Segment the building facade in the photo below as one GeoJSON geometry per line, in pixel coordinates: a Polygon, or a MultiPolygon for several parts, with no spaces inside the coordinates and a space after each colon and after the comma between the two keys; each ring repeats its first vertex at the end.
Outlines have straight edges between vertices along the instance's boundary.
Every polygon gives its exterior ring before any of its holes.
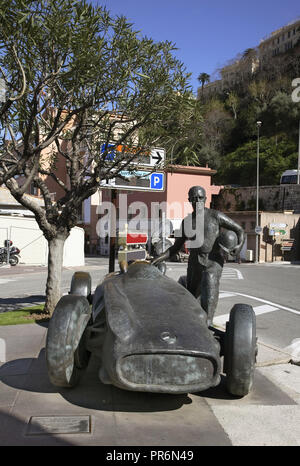
{"type": "MultiPolygon", "coordinates": [[[[165,189],[161,192],[149,192],[137,190],[117,190],[116,208],[117,220],[122,220],[122,224],[129,222],[135,217],[140,214],[150,222],[156,209],[159,210],[158,214],[160,219],[164,218],[172,223],[174,230],[179,229],[182,219],[193,210],[188,201],[188,192],[191,187],[197,185],[202,186],[206,191],[207,197],[206,206],[211,207],[213,197],[217,195],[222,187],[216,186],[212,184],[212,176],[217,172],[207,167],[197,167],[173,165],[165,170],[165,189]],[[137,207],[137,203],[143,203],[144,212],[134,211],[137,207]]],[[[99,238],[99,222],[103,215],[103,206],[111,201],[112,189],[99,189],[96,193],[84,202],[81,222],[78,224],[85,229],[86,235],[86,253],[91,254],[95,254],[108,255],[109,235],[104,238],[99,238]]]]}
{"type": "MultiPolygon", "coordinates": [[[[230,89],[243,80],[249,80],[259,68],[263,68],[265,63],[270,65],[270,59],[286,53],[291,50],[300,47],[300,19],[298,19],[272,32],[260,41],[259,45],[253,49],[249,49],[249,53],[235,60],[220,69],[220,79],[205,84],[203,88],[203,96],[208,97],[218,94],[230,89]]],[[[198,99],[202,95],[202,91],[200,87],[198,90],[198,99]]]]}
{"type": "Polygon", "coordinates": [[[297,20],[274,31],[263,39],[261,41],[259,45],[259,55],[260,61],[268,57],[273,57],[282,54],[295,47],[299,44],[300,38],[300,19],[297,20]]]}
{"type": "MultiPolygon", "coordinates": [[[[258,226],[262,227],[259,236],[259,250],[258,252],[259,262],[267,262],[287,260],[296,261],[300,261],[300,185],[281,185],[277,186],[261,186],[259,189],[259,202],[260,206],[258,226]]],[[[220,190],[219,195],[214,198],[214,208],[226,212],[226,214],[242,226],[246,234],[246,243],[242,259],[247,260],[254,260],[256,244],[256,234],[255,230],[256,224],[256,187],[241,187],[237,188],[225,187],[220,190]]]]}

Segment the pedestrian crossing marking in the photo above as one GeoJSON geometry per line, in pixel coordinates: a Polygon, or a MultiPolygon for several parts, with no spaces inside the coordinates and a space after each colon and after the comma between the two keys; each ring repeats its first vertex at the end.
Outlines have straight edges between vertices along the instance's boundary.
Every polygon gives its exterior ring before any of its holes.
{"type": "Polygon", "coordinates": [[[256,315],[260,315],[266,313],[276,311],[280,309],[277,307],[272,306],[267,304],[263,304],[265,305],[257,306],[253,308],[256,315]]]}
{"type": "Polygon", "coordinates": [[[225,267],[224,266],[222,274],[221,279],[243,279],[243,275],[242,274],[239,270],[233,268],[225,267]]]}
{"type": "MultiPolygon", "coordinates": [[[[270,312],[279,311],[279,308],[268,304],[263,304],[260,306],[255,306],[254,305],[253,310],[256,316],[270,312]]],[[[216,325],[221,325],[219,326],[225,327],[227,321],[228,323],[229,319],[229,314],[223,314],[219,316],[215,316],[213,322],[216,325]]],[[[229,294],[230,296],[230,293],[220,293],[219,299],[220,298],[228,297],[229,294]]],[[[232,296],[237,296],[238,293],[234,295],[232,292],[232,296]]]]}
{"type": "Polygon", "coordinates": [[[10,278],[8,279],[0,279],[0,285],[3,284],[5,284],[9,282],[17,280],[14,278],[10,278]]]}

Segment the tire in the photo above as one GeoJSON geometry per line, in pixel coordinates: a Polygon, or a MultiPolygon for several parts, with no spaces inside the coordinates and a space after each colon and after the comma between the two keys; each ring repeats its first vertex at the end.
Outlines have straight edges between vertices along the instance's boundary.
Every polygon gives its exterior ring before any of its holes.
{"type": "Polygon", "coordinates": [[[165,262],[160,262],[162,263],[158,263],[156,267],[157,267],[158,271],[159,269],[160,271],[164,276],[166,273],[166,271],[167,267],[165,262]]]}
{"type": "Polygon", "coordinates": [[[88,300],[91,304],[91,277],[89,273],[79,271],[81,272],[75,272],[73,275],[71,282],[70,294],[73,295],[83,296],[88,299],[88,300]]]}
{"type": "Polygon", "coordinates": [[[154,247],[155,251],[155,255],[158,256],[164,252],[170,247],[172,246],[172,242],[170,240],[166,239],[163,241],[163,239],[161,239],[156,243],[155,243],[154,247]]]}
{"type": "Polygon", "coordinates": [[[178,280],[178,283],[182,285],[185,288],[187,288],[187,277],[186,275],[184,276],[180,276],[178,280]]]}
{"type": "Polygon", "coordinates": [[[15,255],[11,255],[13,256],[10,256],[9,262],[11,266],[16,266],[19,262],[19,258],[15,255]]]}
{"type": "Polygon", "coordinates": [[[235,396],[246,396],[252,388],[257,349],[256,344],[256,318],[252,306],[244,304],[235,304],[231,311],[229,321],[226,325],[224,361],[224,371],[226,374],[226,387],[229,393],[235,396]]]}
{"type": "Polygon", "coordinates": [[[73,295],[65,295],[59,301],[50,320],[48,330],[46,344],[46,360],[49,378],[52,384],[59,387],[72,387],[78,384],[83,369],[87,366],[90,354],[85,348],[86,327],[91,315],[91,309],[89,303],[85,297],[73,295]]]}

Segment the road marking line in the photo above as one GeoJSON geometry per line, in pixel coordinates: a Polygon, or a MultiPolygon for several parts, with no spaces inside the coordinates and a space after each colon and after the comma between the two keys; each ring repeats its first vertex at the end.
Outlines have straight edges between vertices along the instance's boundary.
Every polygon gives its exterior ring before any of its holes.
{"type": "MultiPolygon", "coordinates": [[[[270,301],[255,297],[255,296],[245,294],[236,292],[235,294],[239,296],[241,296],[256,300],[272,306],[274,306],[278,308],[295,314],[300,315],[300,311],[295,309],[289,308],[280,304],[274,303],[270,301]]],[[[221,293],[227,293],[225,290],[221,293]]]]}
{"type": "MultiPolygon", "coordinates": [[[[279,309],[273,306],[267,305],[263,305],[259,306],[253,307],[254,312],[256,316],[261,314],[273,312],[279,310],[279,309]]],[[[224,315],[216,316],[213,320],[214,324],[216,324],[221,325],[225,327],[226,322],[229,321],[229,314],[222,314],[224,315]]]]}
{"type": "Polygon", "coordinates": [[[253,308],[256,315],[260,315],[262,314],[271,312],[279,310],[279,309],[273,306],[267,304],[263,304],[265,305],[257,306],[253,308]]]}
{"type": "Polygon", "coordinates": [[[5,284],[9,282],[17,280],[14,278],[10,278],[8,279],[0,279],[0,284],[5,284]]]}
{"type": "Polygon", "coordinates": [[[220,299],[228,297],[236,296],[236,293],[222,292],[220,292],[219,297],[219,299],[222,298],[220,299]]]}

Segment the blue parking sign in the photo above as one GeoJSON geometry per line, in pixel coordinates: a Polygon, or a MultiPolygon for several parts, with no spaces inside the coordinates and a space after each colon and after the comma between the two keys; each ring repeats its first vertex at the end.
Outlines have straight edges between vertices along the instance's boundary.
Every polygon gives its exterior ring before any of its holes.
{"type": "Polygon", "coordinates": [[[164,174],[162,173],[152,173],[150,177],[150,188],[152,189],[159,190],[163,190],[164,188],[164,174]]]}

